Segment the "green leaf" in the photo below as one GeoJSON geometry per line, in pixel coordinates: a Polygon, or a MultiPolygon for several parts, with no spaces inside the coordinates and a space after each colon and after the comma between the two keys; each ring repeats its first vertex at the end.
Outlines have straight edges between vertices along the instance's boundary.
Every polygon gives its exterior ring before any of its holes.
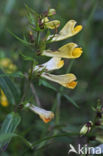
{"type": "Polygon", "coordinates": [[[54,87],[46,81],[42,79],[39,80],[39,85],[42,85],[55,91],[56,91],[56,88],[54,87]]]}
{"type": "Polygon", "coordinates": [[[67,95],[63,95],[64,97],[76,107],[79,108],[78,104],[70,97],[67,95]]]}
{"type": "MultiPolygon", "coordinates": [[[[16,136],[16,134],[10,133],[6,134],[4,134],[0,135],[0,144],[1,144],[4,142],[6,142],[6,141],[11,139],[12,137],[16,136]]],[[[1,146],[1,145],[0,145],[0,146],[1,146]]]]}
{"type": "Polygon", "coordinates": [[[23,58],[24,60],[29,61],[34,61],[34,58],[29,56],[27,56],[20,52],[20,54],[23,58]]]}
{"type": "Polygon", "coordinates": [[[35,17],[39,17],[39,15],[36,11],[31,8],[26,4],[25,3],[25,7],[28,13],[32,13],[35,17]]]}
{"type": "MultiPolygon", "coordinates": [[[[0,77],[0,87],[4,92],[7,97],[8,100],[10,104],[16,104],[18,101],[20,96],[20,92],[16,85],[12,82],[10,78],[6,76],[2,76],[4,77],[0,77]]],[[[0,68],[0,75],[4,74],[4,73],[0,68]]]]}
{"type": "Polygon", "coordinates": [[[25,37],[24,40],[19,37],[9,30],[8,31],[9,33],[18,40],[25,45],[33,45],[33,44],[27,41],[25,37]]]}
{"type": "Polygon", "coordinates": [[[70,137],[74,136],[72,137],[77,136],[80,134],[77,132],[73,132],[67,133],[63,132],[63,133],[56,135],[49,136],[42,138],[39,140],[33,143],[32,142],[33,149],[36,145],[40,144],[40,143],[45,141],[46,140],[50,140],[54,138],[65,137],[70,137]]]}
{"type": "Polygon", "coordinates": [[[17,71],[19,72],[9,73],[0,74],[0,77],[6,77],[4,76],[13,77],[22,77],[20,78],[24,77],[24,75],[21,71],[17,71]]]}
{"type": "MultiPolygon", "coordinates": [[[[10,140],[14,137],[17,137],[23,141],[26,145],[32,149],[33,148],[32,143],[25,139],[24,137],[14,133],[6,133],[8,134],[4,134],[0,135],[0,144],[2,144],[2,142],[6,142],[6,144],[5,145],[9,145],[8,144],[8,140],[10,140]]],[[[2,147],[2,151],[5,147],[5,146],[4,147],[3,149],[2,147]]]]}
{"type": "Polygon", "coordinates": [[[1,127],[0,132],[0,139],[1,137],[0,144],[0,148],[1,148],[6,144],[7,144],[12,140],[10,139],[14,136],[10,135],[9,137],[9,133],[14,133],[21,120],[20,116],[16,113],[15,112],[11,112],[13,113],[8,114],[1,127]]]}

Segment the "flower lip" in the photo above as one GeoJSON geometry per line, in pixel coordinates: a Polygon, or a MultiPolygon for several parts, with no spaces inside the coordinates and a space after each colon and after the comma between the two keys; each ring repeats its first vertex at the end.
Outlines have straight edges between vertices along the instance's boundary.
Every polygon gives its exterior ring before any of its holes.
{"type": "Polygon", "coordinates": [[[66,84],[66,87],[72,89],[74,89],[76,87],[77,83],[77,81],[73,81],[71,82],[66,84]]]}
{"type": "Polygon", "coordinates": [[[46,111],[48,112],[44,112],[46,113],[44,114],[39,115],[42,120],[46,123],[50,122],[54,117],[54,113],[50,111],[46,111]]]}
{"type": "Polygon", "coordinates": [[[83,27],[81,26],[83,25],[78,25],[76,26],[75,26],[73,31],[76,32],[77,32],[81,31],[83,27]]]}
{"type": "Polygon", "coordinates": [[[27,103],[25,107],[29,108],[31,110],[40,116],[41,119],[46,123],[50,122],[54,117],[54,113],[52,111],[48,111],[44,109],[33,105],[29,103],[27,103]]]}
{"type": "Polygon", "coordinates": [[[57,65],[58,68],[61,68],[64,64],[64,60],[60,60],[58,64],[57,65]]]}
{"type": "Polygon", "coordinates": [[[76,58],[80,57],[83,51],[82,52],[82,48],[78,48],[78,47],[74,49],[72,53],[72,55],[75,59],[76,58]]]}

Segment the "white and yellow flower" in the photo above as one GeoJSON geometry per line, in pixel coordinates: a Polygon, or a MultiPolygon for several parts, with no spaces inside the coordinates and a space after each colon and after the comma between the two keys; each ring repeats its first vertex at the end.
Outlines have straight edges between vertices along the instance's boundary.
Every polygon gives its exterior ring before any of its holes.
{"type": "Polygon", "coordinates": [[[38,70],[37,71],[47,70],[45,71],[50,71],[54,70],[59,69],[62,67],[63,67],[64,63],[64,60],[60,60],[62,59],[58,57],[54,57],[50,59],[50,60],[43,64],[35,66],[36,67],[32,70],[34,71],[38,70]]]}
{"type": "Polygon", "coordinates": [[[52,111],[48,111],[44,109],[33,105],[29,103],[27,103],[25,107],[29,108],[31,110],[40,116],[41,119],[46,123],[47,123],[53,119],[54,117],[54,113],[52,111]]]}
{"type": "Polygon", "coordinates": [[[75,75],[70,73],[68,74],[61,75],[57,75],[49,74],[48,71],[56,70],[57,69],[61,69],[59,68],[63,67],[64,63],[63,59],[62,61],[61,58],[60,58],[55,57],[51,59],[47,62],[41,65],[38,65],[34,67],[33,71],[39,71],[37,72],[43,71],[42,75],[41,73],[41,77],[42,77],[49,80],[57,83],[67,88],[68,88],[72,89],[76,87],[77,83],[78,82],[74,80],[76,80],[76,76],[75,75]]]}
{"type": "Polygon", "coordinates": [[[79,25],[75,26],[77,22],[74,20],[69,20],[58,34],[48,36],[47,40],[49,40],[50,38],[51,42],[53,42],[63,40],[75,35],[81,31],[82,29],[82,25],[79,25]]]}
{"type": "Polygon", "coordinates": [[[82,48],[79,48],[77,44],[73,43],[68,43],[58,49],[57,51],[48,50],[44,50],[42,54],[43,55],[45,55],[51,57],[68,58],[74,58],[72,59],[77,58],[79,58],[81,56],[82,52],[82,48]]]}
{"type": "Polygon", "coordinates": [[[42,73],[41,76],[49,80],[57,83],[67,88],[74,89],[76,87],[77,83],[76,79],[77,79],[75,75],[71,73],[62,75],[55,75],[47,73],[42,73]]]}

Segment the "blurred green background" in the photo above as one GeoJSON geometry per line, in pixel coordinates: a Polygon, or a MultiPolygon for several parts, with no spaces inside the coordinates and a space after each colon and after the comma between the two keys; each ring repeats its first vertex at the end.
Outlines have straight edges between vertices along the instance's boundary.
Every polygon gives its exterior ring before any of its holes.
{"type": "MultiPolygon", "coordinates": [[[[41,13],[49,8],[55,8],[57,12],[55,19],[61,20],[61,24],[60,29],[68,20],[72,19],[76,20],[78,24],[83,24],[83,29],[80,33],[73,37],[63,41],[53,44],[55,49],[63,45],[68,42],[75,42],[83,48],[83,54],[79,59],[75,59],[72,63],[70,60],[65,60],[65,66],[61,69],[55,72],[57,74],[65,74],[67,70],[68,66],[72,64],[71,72],[76,74],[78,79],[78,86],[73,90],[63,88],[64,95],[61,96],[55,91],[45,87],[42,85],[38,86],[36,80],[35,82],[36,90],[41,102],[42,107],[48,109],[55,108],[59,97],[60,108],[59,106],[59,111],[55,112],[58,114],[55,120],[46,125],[36,115],[29,111],[21,111],[22,121],[18,128],[17,132],[32,142],[36,141],[45,137],[54,132],[78,132],[82,126],[86,122],[94,119],[94,113],[92,107],[95,107],[98,99],[101,99],[101,103],[103,100],[103,37],[103,0],[44,0],[5,0],[0,0],[0,58],[7,57],[11,58],[16,65],[17,65],[19,70],[22,71],[27,69],[27,60],[22,63],[19,57],[19,52],[22,51],[25,53],[30,53],[31,49],[22,45],[19,41],[14,38],[8,31],[9,30],[13,32],[21,38],[27,29],[26,25],[27,23],[27,19],[25,15],[25,4],[26,4],[37,12],[41,13]],[[78,103],[79,109],[75,107],[75,103],[78,103]],[[72,98],[72,102],[70,98],[72,98]]],[[[41,143],[33,150],[31,150],[27,147],[18,139],[14,138],[4,153],[0,155],[7,156],[30,156],[64,156],[68,155],[69,145],[71,143],[76,144],[79,140],[78,136],[76,137],[63,136],[45,141],[41,143]]],[[[5,115],[11,111],[12,107],[10,105],[6,108],[0,107],[0,124],[5,117],[5,115]]],[[[50,82],[49,83],[59,89],[60,86],[50,82]]],[[[16,81],[19,86],[19,79],[14,79],[15,83],[16,81]]],[[[45,59],[43,57],[42,63],[45,59]]]]}

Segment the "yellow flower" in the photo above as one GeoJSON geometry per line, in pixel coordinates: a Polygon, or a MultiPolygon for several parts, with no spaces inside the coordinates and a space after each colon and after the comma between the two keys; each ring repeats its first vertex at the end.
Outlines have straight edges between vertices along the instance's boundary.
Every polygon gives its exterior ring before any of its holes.
{"type": "Polygon", "coordinates": [[[12,63],[10,59],[8,58],[3,58],[1,59],[0,60],[0,66],[7,68],[5,67],[7,67],[12,63]]]}
{"type": "Polygon", "coordinates": [[[16,71],[17,68],[16,65],[13,64],[11,60],[12,59],[7,58],[3,58],[1,59],[0,60],[0,67],[1,67],[6,71],[9,73],[16,71]]]}
{"type": "Polygon", "coordinates": [[[7,98],[4,93],[3,90],[0,90],[1,95],[0,102],[2,106],[7,107],[8,106],[8,102],[7,98]]]}
{"type": "Polygon", "coordinates": [[[71,73],[62,75],[55,75],[47,73],[42,73],[41,76],[47,79],[57,83],[67,88],[74,89],[76,87],[77,83],[75,80],[76,80],[76,76],[75,75],[71,73]]]}
{"type": "Polygon", "coordinates": [[[82,27],[82,25],[77,25],[75,28],[75,26],[77,22],[74,20],[69,20],[58,34],[52,35],[49,36],[47,40],[51,39],[51,42],[63,40],[75,35],[81,31],[82,27]]]}
{"type": "Polygon", "coordinates": [[[65,45],[60,48],[56,51],[53,52],[52,50],[44,50],[42,54],[43,55],[44,55],[52,57],[69,58],[76,58],[80,57],[82,53],[82,49],[77,47],[77,44],[73,43],[69,43],[65,45]]]}
{"type": "Polygon", "coordinates": [[[62,66],[63,68],[64,62],[63,60],[60,59],[62,58],[54,57],[52,58],[47,62],[43,64],[35,66],[33,70],[34,71],[38,70],[36,71],[42,71],[44,69],[47,71],[52,71],[53,70],[60,69],[62,66]]]}
{"type": "Polygon", "coordinates": [[[27,109],[28,108],[40,116],[41,119],[46,123],[47,123],[53,119],[54,117],[54,113],[52,111],[48,111],[42,108],[32,105],[28,103],[26,105],[27,109]]]}
{"type": "MultiPolygon", "coordinates": [[[[49,61],[43,64],[35,66],[33,70],[34,71],[38,70],[37,71],[39,72],[42,71],[41,76],[42,77],[57,83],[67,88],[73,89],[75,88],[77,84],[76,77],[75,75],[70,73],[71,74],[57,75],[49,74],[48,71],[57,70],[55,69],[59,69],[64,66],[64,61],[60,59],[63,58],[68,58],[72,59],[79,58],[81,55],[83,51],[82,52],[82,48],[78,47],[78,45],[74,43],[68,43],[66,44],[58,49],[58,50],[53,51],[48,49],[43,51],[42,54],[43,55],[48,56],[53,58],[49,60],[49,61]]],[[[48,36],[47,40],[50,40],[51,42],[63,40],[68,38],[69,37],[73,36],[80,32],[82,28],[82,25],[79,25],[75,26],[77,22],[74,20],[69,20],[64,26],[58,34],[50,35],[48,36]]],[[[60,21],[56,20],[52,21],[49,21],[48,17],[46,17],[42,19],[42,23],[43,23],[45,27],[47,27],[51,29],[55,29],[56,28],[60,25],[60,21]]],[[[50,10],[52,14],[55,10],[50,10]]]]}

